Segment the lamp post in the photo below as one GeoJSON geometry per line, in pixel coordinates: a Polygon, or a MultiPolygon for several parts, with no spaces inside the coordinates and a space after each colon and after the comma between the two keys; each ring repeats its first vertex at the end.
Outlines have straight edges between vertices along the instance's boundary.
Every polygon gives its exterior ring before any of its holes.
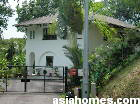
{"type": "Polygon", "coordinates": [[[88,57],[88,6],[89,0],[84,0],[84,5],[85,3],[84,8],[85,12],[84,17],[85,18],[84,22],[85,20],[84,25],[84,47],[83,62],[83,80],[82,95],[83,98],[88,98],[89,96],[89,72],[88,57]]]}

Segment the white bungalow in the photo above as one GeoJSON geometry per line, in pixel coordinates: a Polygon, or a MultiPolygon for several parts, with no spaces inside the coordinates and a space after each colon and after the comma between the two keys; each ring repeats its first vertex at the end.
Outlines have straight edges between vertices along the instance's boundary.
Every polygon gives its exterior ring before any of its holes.
{"type": "MultiPolygon", "coordinates": [[[[27,21],[21,23],[16,25],[17,26],[24,26],[26,29],[26,33],[27,37],[26,44],[25,49],[26,47],[26,65],[29,66],[34,66],[32,65],[39,66],[71,66],[72,64],[70,60],[65,56],[63,46],[69,44],[69,42],[67,38],[65,39],[60,39],[57,34],[48,34],[48,25],[51,25],[54,20],[56,20],[57,16],[55,15],[51,16],[48,16],[42,17],[27,21]]],[[[103,36],[95,24],[91,23],[89,26],[89,52],[90,52],[95,49],[95,48],[100,46],[100,45],[105,43],[104,40],[103,36]]],[[[116,27],[130,28],[134,28],[134,26],[130,25],[116,19],[109,17],[99,15],[95,15],[95,18],[108,23],[110,25],[116,27]]],[[[83,48],[83,36],[81,35],[77,35],[77,41],[80,47],[83,48]]],[[[30,68],[30,73],[31,75],[32,71],[30,68]]]]}

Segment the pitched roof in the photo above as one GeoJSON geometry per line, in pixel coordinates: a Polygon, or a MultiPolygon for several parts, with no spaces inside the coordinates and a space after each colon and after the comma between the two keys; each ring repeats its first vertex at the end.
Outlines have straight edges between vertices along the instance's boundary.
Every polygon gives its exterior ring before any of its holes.
{"type": "Polygon", "coordinates": [[[52,23],[57,17],[57,15],[48,15],[50,16],[45,16],[37,18],[31,20],[25,21],[15,25],[16,27],[21,26],[27,26],[37,24],[41,24],[52,23]]]}
{"type": "Polygon", "coordinates": [[[97,20],[105,22],[111,25],[112,25],[125,28],[135,29],[137,27],[132,25],[133,24],[129,24],[119,20],[112,17],[105,16],[103,15],[96,14],[91,16],[90,17],[91,21],[93,19],[97,19],[97,20]]]}
{"type": "MultiPolygon", "coordinates": [[[[137,27],[132,25],[119,20],[112,17],[104,16],[105,15],[94,14],[96,15],[91,15],[89,16],[90,20],[93,20],[94,18],[100,21],[102,21],[114,26],[126,28],[134,29],[137,27]]],[[[15,25],[16,27],[21,26],[27,26],[37,24],[44,24],[51,23],[55,20],[57,19],[58,14],[53,15],[45,16],[37,18],[27,21],[25,21],[15,25]]]]}

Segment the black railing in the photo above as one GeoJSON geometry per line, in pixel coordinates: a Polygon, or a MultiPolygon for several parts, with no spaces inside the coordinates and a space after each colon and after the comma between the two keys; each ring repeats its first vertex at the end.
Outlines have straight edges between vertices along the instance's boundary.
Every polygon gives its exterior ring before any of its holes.
{"type": "Polygon", "coordinates": [[[47,35],[43,37],[43,40],[57,40],[57,35],[47,35]]]}
{"type": "Polygon", "coordinates": [[[24,92],[27,92],[27,88],[28,90],[27,85],[29,81],[30,84],[30,80],[36,81],[34,80],[40,80],[41,82],[41,79],[43,83],[44,82],[44,89],[43,87],[44,91],[42,92],[46,92],[45,89],[46,85],[45,83],[50,82],[51,82],[51,81],[55,83],[56,80],[58,84],[61,80],[61,83],[63,83],[62,88],[63,86],[63,92],[67,91],[67,69],[68,69],[67,67],[59,66],[49,67],[43,66],[22,66],[16,65],[18,66],[8,65],[6,69],[5,70],[6,72],[4,76],[1,76],[3,74],[0,74],[0,78],[1,77],[0,79],[3,79],[6,81],[5,84],[5,90],[7,93],[8,85],[7,87],[8,83],[8,80],[18,80],[18,83],[20,79],[24,84],[24,92]],[[14,76],[13,74],[11,78],[11,75],[8,75],[9,71],[11,73],[13,68],[15,68],[19,69],[17,73],[16,72],[14,76]],[[36,71],[40,68],[42,68],[41,71],[44,71],[39,74],[38,73],[34,73],[34,76],[33,73],[29,73],[30,70],[37,70],[36,71]],[[52,71],[48,72],[50,71],[48,70],[54,70],[52,71]],[[59,74],[61,73],[61,75],[57,75],[59,74]],[[19,70],[22,69],[22,71],[19,70]],[[34,69],[32,68],[34,67],[34,69]],[[37,78],[38,77],[40,78],[37,78]]]}

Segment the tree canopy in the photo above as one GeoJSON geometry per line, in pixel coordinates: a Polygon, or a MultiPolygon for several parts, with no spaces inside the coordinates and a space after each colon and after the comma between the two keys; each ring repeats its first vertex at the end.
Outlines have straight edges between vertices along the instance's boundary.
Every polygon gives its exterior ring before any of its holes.
{"type": "Polygon", "coordinates": [[[71,31],[78,33],[81,33],[83,28],[83,16],[81,2],[83,0],[35,0],[37,1],[33,0],[29,1],[29,3],[25,0],[22,5],[21,7],[17,6],[17,10],[16,11],[18,15],[18,18],[16,19],[18,22],[18,23],[35,18],[36,18],[49,15],[49,14],[53,14],[57,13],[59,14],[58,19],[58,27],[60,34],[64,35],[63,36],[63,38],[66,34],[66,30],[67,26],[69,27],[71,31]]]}
{"type": "Polygon", "coordinates": [[[106,5],[106,7],[108,11],[114,18],[117,18],[121,20],[126,21],[133,24],[137,26],[140,26],[140,0],[106,0],[108,1],[106,5]]]}
{"type": "Polygon", "coordinates": [[[57,5],[57,3],[55,3],[55,0],[52,1],[54,2],[50,2],[50,0],[30,0],[28,3],[27,0],[25,0],[22,4],[21,8],[20,6],[17,6],[16,13],[17,11],[18,17],[16,20],[18,21],[18,23],[28,20],[35,18],[36,18],[49,15],[51,13],[55,13],[55,11],[56,13],[55,8],[59,7],[57,5]]]}
{"type": "Polygon", "coordinates": [[[8,1],[9,0],[1,0],[0,3],[0,38],[4,28],[5,29],[6,29],[8,24],[7,25],[8,18],[12,16],[13,12],[13,11],[10,6],[7,5],[8,1]]]}

